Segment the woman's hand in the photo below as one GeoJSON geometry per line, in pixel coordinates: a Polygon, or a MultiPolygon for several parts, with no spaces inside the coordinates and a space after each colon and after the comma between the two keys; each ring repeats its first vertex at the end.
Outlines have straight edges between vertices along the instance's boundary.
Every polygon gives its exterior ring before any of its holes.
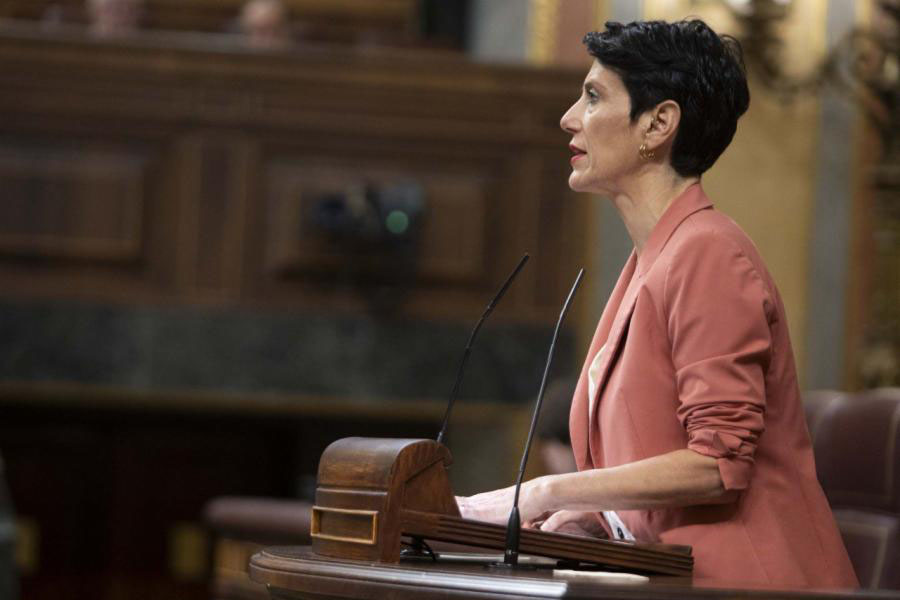
{"type": "MultiPolygon", "coordinates": [[[[457,497],[456,500],[463,518],[476,520],[505,525],[508,521],[513,502],[515,486],[508,487],[467,497],[457,497]]],[[[553,499],[547,491],[547,485],[553,476],[539,478],[523,483],[520,491],[519,502],[520,518],[523,524],[527,524],[538,521],[547,516],[552,508],[549,504],[553,499]]]]}
{"type": "Polygon", "coordinates": [[[535,523],[541,531],[552,531],[594,537],[607,537],[606,531],[600,523],[597,513],[586,511],[561,510],[553,513],[540,523],[535,523]]]}
{"type": "Polygon", "coordinates": [[[512,504],[514,492],[514,487],[509,487],[466,497],[456,497],[457,504],[463,518],[499,524],[505,524],[508,519],[512,504]]]}
{"type": "MultiPolygon", "coordinates": [[[[589,517],[576,515],[587,515],[604,510],[640,510],[730,502],[736,499],[738,491],[726,491],[720,475],[716,459],[688,449],[683,449],[609,468],[588,469],[575,473],[545,476],[523,483],[519,500],[520,517],[524,526],[533,526],[545,519],[541,529],[558,530],[566,523],[571,523],[596,535],[597,528],[592,525],[589,517]],[[565,508],[564,514],[545,515],[565,508]]],[[[507,524],[514,494],[514,486],[457,500],[462,516],[466,518],[500,524],[507,524]]]]}

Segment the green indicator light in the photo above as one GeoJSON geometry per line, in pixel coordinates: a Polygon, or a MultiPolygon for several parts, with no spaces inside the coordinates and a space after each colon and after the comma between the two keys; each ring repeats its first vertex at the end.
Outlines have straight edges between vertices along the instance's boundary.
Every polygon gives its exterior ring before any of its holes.
{"type": "Polygon", "coordinates": [[[385,220],[385,226],[390,233],[397,235],[401,235],[406,232],[409,226],[409,218],[406,213],[400,210],[394,210],[388,214],[385,220]]]}

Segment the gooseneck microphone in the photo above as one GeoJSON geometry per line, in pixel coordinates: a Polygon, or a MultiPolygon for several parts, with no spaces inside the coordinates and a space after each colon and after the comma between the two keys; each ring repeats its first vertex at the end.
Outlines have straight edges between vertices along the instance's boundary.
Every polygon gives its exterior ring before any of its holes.
{"type": "Polygon", "coordinates": [[[497,293],[490,302],[476,324],[470,335],[457,371],[457,376],[451,394],[444,417],[441,428],[436,439],[437,443],[442,443],[449,421],[453,406],[458,395],[465,367],[475,338],[483,323],[506,292],[515,277],[516,277],[530,257],[528,253],[525,253],[515,268],[502,285],[497,293]]]}
{"type": "Polygon", "coordinates": [[[521,486],[541,407],[548,378],[555,352],[555,348],[562,324],[584,275],[584,268],[580,269],[561,311],[552,339],[535,407],[516,482],[512,510],[507,524],[506,543],[503,563],[493,563],[495,567],[518,568],[518,553],[521,528],[520,516],[518,504],[521,486]]]}

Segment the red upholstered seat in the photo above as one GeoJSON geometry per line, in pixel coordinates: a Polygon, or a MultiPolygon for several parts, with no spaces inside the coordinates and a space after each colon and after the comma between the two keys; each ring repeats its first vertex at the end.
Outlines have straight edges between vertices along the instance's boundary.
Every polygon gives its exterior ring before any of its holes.
{"type": "Polygon", "coordinates": [[[270,545],[304,545],[310,543],[310,519],[311,503],[298,500],[286,500],[258,497],[226,497],[217,498],[209,502],[204,509],[204,520],[212,531],[218,536],[270,545]]]}
{"type": "Polygon", "coordinates": [[[830,503],[861,585],[870,588],[900,589],[900,439],[900,388],[882,388],[856,394],[831,391],[815,391],[804,394],[804,403],[816,460],[817,474],[830,503]]]}
{"type": "Polygon", "coordinates": [[[247,574],[248,563],[251,556],[265,545],[305,545],[310,543],[310,517],[311,503],[303,501],[255,497],[219,497],[208,502],[204,509],[204,521],[214,540],[212,578],[210,582],[210,597],[216,600],[267,600],[269,596],[265,586],[250,581],[247,574]]]}

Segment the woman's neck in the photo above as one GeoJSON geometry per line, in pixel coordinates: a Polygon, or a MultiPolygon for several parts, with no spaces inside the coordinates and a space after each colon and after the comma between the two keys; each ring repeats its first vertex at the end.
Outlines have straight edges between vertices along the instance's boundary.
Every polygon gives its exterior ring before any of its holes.
{"type": "Polygon", "coordinates": [[[690,186],[700,181],[699,177],[681,177],[676,175],[672,177],[645,177],[612,196],[612,200],[617,209],[634,244],[637,254],[641,253],[653,229],[670,204],[690,186]]]}

